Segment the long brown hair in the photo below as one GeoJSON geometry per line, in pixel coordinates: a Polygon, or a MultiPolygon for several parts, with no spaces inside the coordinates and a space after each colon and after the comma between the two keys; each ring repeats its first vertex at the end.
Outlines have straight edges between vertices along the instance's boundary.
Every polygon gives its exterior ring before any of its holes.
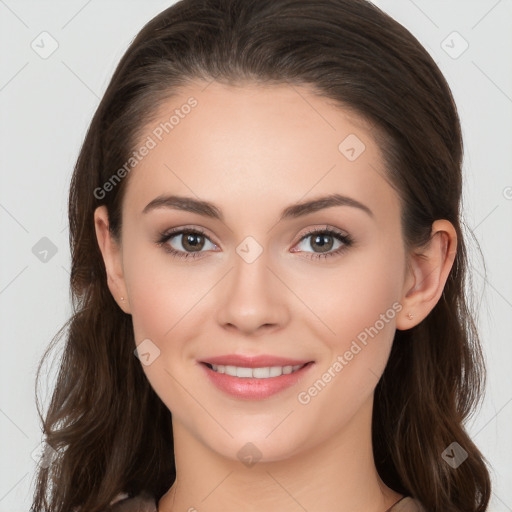
{"type": "Polygon", "coordinates": [[[171,413],[150,386],[134,352],[135,344],[131,318],[120,309],[108,289],[104,264],[96,239],[93,217],[95,208],[106,204],[112,234],[119,238],[121,223],[121,204],[129,175],[105,194],[96,193],[129,158],[144,127],[162,101],[196,78],[224,83],[292,84],[309,86],[320,95],[358,114],[375,126],[375,137],[385,158],[387,177],[400,197],[403,240],[408,250],[428,242],[433,221],[446,218],[456,227],[458,251],[440,300],[424,320],[409,330],[397,331],[387,366],[376,388],[372,429],[375,462],[381,478],[390,488],[418,499],[429,512],[485,512],[490,498],[490,479],[485,459],[466,433],[464,424],[480,401],[485,381],[484,364],[477,329],[465,290],[468,264],[460,217],[462,184],[462,139],[457,110],[446,80],[426,50],[405,28],[366,0],[182,0],[156,16],[136,36],[118,65],[93,118],[76,163],[69,193],[72,316],[45,351],[37,372],[36,390],[42,363],[64,330],[68,331],[57,380],[45,418],[40,414],[47,444],[57,451],[52,464],[38,468],[32,511],[68,512],[77,507],[88,512],[108,510],[109,503],[119,492],[147,492],[159,500],[175,480],[171,413]],[[455,469],[445,462],[441,453],[455,441],[469,454],[466,460],[455,469]]]}

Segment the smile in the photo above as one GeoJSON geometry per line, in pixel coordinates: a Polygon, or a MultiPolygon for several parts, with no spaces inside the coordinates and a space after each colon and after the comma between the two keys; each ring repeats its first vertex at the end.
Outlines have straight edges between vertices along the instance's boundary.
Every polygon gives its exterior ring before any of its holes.
{"type": "Polygon", "coordinates": [[[240,367],[228,365],[212,365],[207,365],[217,373],[229,375],[234,377],[245,378],[266,379],[290,374],[295,372],[305,365],[295,365],[264,367],[249,368],[247,367],[240,367]]]}
{"type": "Polygon", "coordinates": [[[250,367],[217,364],[202,362],[199,366],[205,373],[210,383],[221,392],[235,398],[245,400],[262,400],[294,387],[308,374],[315,365],[313,361],[295,365],[250,367]]]}

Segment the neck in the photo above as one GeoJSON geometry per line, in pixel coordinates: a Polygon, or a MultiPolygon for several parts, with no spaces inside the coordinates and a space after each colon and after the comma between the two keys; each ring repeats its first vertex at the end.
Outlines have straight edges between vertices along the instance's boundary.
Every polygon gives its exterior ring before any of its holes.
{"type": "Polygon", "coordinates": [[[191,435],[184,425],[173,418],[173,429],[177,480],[159,502],[158,512],[199,511],[223,512],[250,511],[282,512],[292,510],[351,512],[384,512],[400,499],[401,495],[387,487],[380,478],[374,464],[371,439],[372,396],[344,428],[328,438],[325,442],[306,451],[299,451],[285,460],[265,461],[264,457],[249,468],[237,461],[222,456],[191,435]]]}

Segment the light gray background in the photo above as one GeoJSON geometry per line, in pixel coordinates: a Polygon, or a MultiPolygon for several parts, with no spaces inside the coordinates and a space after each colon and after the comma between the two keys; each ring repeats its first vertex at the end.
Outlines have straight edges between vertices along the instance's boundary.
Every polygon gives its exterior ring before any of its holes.
{"type": "MultiPolygon", "coordinates": [[[[174,2],[167,0],[87,0],[46,1],[0,0],[0,151],[1,163],[0,216],[1,234],[0,297],[2,368],[0,375],[0,512],[29,510],[36,462],[30,456],[43,441],[34,402],[35,369],[45,347],[70,314],[68,287],[70,262],[67,223],[67,194],[72,169],[88,125],[117,62],[144,23],[174,2]],[[33,248],[45,236],[55,245],[57,252],[42,262],[33,252],[33,248]],[[30,46],[39,44],[39,53],[51,48],[51,38],[39,35],[46,30],[59,45],[53,54],[44,59],[30,46]]],[[[468,238],[481,333],[490,374],[484,404],[467,426],[470,433],[492,465],[493,491],[491,512],[512,511],[512,371],[512,339],[511,333],[512,301],[512,0],[379,0],[377,4],[408,28],[430,52],[451,85],[459,109],[465,141],[465,178],[464,203],[466,228],[473,231],[482,249],[487,267],[487,279],[473,239],[468,238]]],[[[52,379],[41,388],[43,399],[53,383],[52,379]]]]}

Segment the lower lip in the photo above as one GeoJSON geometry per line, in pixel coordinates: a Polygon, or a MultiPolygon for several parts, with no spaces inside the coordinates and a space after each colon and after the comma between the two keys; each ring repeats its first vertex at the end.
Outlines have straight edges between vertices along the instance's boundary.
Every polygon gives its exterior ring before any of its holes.
{"type": "Polygon", "coordinates": [[[200,363],[212,383],[219,389],[225,393],[240,399],[253,400],[259,400],[267,398],[284,390],[294,385],[305,376],[309,369],[313,366],[314,362],[310,362],[293,373],[264,379],[235,377],[230,375],[219,373],[211,369],[204,363],[200,363]]]}

